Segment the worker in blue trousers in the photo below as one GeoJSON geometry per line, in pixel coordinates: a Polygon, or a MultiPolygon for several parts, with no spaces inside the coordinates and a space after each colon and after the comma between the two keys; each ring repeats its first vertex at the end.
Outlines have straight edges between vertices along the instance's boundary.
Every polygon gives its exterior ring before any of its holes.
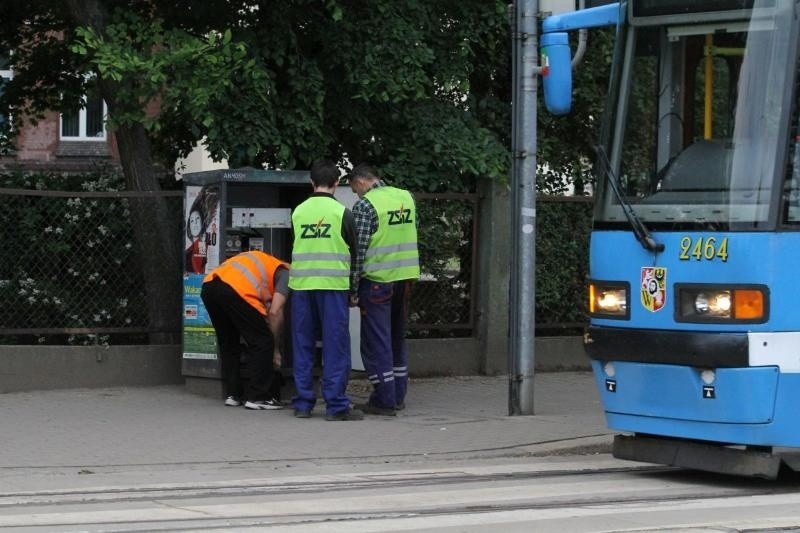
{"type": "Polygon", "coordinates": [[[353,208],[357,237],[357,253],[351,285],[358,284],[357,294],[351,294],[351,304],[357,304],[361,311],[361,354],[369,379],[374,389],[367,403],[356,406],[366,414],[394,416],[397,410],[404,410],[408,381],[408,359],[405,338],[411,285],[420,275],[417,229],[417,213],[413,196],[406,190],[385,185],[371,166],[364,164],[355,167],[349,175],[351,190],[360,197],[353,208]]]}
{"type": "Polygon", "coordinates": [[[351,408],[346,390],[351,368],[349,327],[349,298],[352,269],[355,251],[355,230],[352,212],[333,197],[339,178],[339,170],[333,162],[319,161],[312,165],[310,176],[314,191],[311,196],[297,207],[291,216],[294,235],[289,287],[293,291],[291,306],[294,378],[297,394],[292,400],[296,418],[310,418],[316,402],[313,380],[314,352],[317,339],[321,336],[323,369],[321,387],[326,406],[326,420],[333,421],[361,420],[364,413],[351,408]]]}

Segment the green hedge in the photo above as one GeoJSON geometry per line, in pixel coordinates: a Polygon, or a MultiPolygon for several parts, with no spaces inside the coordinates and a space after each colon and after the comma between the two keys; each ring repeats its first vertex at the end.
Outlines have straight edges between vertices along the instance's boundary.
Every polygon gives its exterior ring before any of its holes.
{"type": "Polygon", "coordinates": [[[589,238],[592,225],[592,204],[590,200],[582,201],[566,201],[562,198],[538,197],[537,202],[536,279],[536,315],[537,329],[541,333],[573,332],[588,321],[588,294],[587,284],[588,274],[589,238]]]}

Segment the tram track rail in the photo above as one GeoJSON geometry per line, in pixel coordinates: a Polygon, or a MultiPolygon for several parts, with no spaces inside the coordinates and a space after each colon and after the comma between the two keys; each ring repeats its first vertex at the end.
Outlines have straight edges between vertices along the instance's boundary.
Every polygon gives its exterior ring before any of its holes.
{"type": "Polygon", "coordinates": [[[191,483],[172,486],[146,486],[127,488],[92,488],[57,491],[11,492],[0,494],[0,531],[20,527],[19,523],[2,521],[7,514],[45,517],[38,522],[29,524],[30,530],[69,531],[74,529],[122,532],[135,531],[181,531],[292,527],[332,527],[381,521],[468,516],[475,520],[481,515],[527,512],[550,513],[573,509],[602,509],[618,506],[638,508],[701,501],[712,502],[730,498],[764,497],[797,494],[796,484],[755,481],[685,471],[664,467],[635,465],[628,467],[542,470],[523,472],[495,472],[425,471],[353,474],[339,475],[328,481],[280,480],[269,482],[191,483]],[[640,478],[662,478],[667,486],[676,480],[692,487],[681,494],[665,492],[620,495],[613,492],[522,498],[505,501],[480,501],[476,489],[476,498],[438,505],[434,501],[411,504],[410,495],[427,491],[440,493],[469,491],[474,487],[514,486],[524,488],[529,481],[536,486],[563,483],[579,486],[598,481],[602,483],[612,483],[620,474],[640,478]],[[312,502],[333,493],[349,502],[341,512],[332,511],[330,506],[317,509],[312,505],[301,513],[292,505],[284,509],[278,496],[297,501],[312,502]],[[352,503],[362,497],[392,492],[406,494],[406,502],[398,507],[367,505],[362,509],[352,503]],[[202,509],[224,509],[228,501],[234,506],[247,505],[246,516],[223,516],[202,509]],[[86,527],[78,528],[73,517],[84,508],[92,518],[86,527]],[[119,519],[104,520],[100,508],[121,508],[119,519]],[[132,519],[134,509],[143,509],[141,516],[132,519]],[[156,517],[149,519],[147,509],[156,517]],[[60,522],[59,516],[71,516],[60,522]]]}
{"type": "Polygon", "coordinates": [[[349,475],[340,480],[323,482],[294,482],[183,484],[171,486],[148,486],[124,488],[100,488],[41,491],[10,492],[0,493],[0,507],[35,505],[56,505],[80,503],[119,502],[129,502],[154,499],[165,500],[191,497],[260,496],[291,493],[295,494],[312,493],[333,490],[376,490],[397,487],[419,487],[437,485],[502,481],[516,481],[562,477],[573,475],[594,476],[621,473],[652,472],[667,472],[676,470],[668,467],[638,465],[629,467],[614,467],[594,469],[570,469],[523,472],[501,472],[485,474],[460,472],[456,470],[449,472],[416,472],[387,476],[376,473],[349,475]]]}

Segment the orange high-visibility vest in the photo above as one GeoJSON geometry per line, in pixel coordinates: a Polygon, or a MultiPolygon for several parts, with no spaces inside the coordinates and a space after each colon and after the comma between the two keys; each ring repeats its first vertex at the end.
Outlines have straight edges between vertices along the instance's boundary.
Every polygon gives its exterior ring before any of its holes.
{"type": "Polygon", "coordinates": [[[204,278],[204,283],[217,278],[229,285],[249,304],[265,316],[270,305],[274,291],[274,274],[280,266],[289,269],[289,265],[270,255],[259,251],[249,251],[231,257],[204,278]]]}

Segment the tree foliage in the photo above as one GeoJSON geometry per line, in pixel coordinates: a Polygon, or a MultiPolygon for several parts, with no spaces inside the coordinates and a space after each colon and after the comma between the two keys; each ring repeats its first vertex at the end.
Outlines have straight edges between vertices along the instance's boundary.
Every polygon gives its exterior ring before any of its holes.
{"type": "Polygon", "coordinates": [[[342,164],[368,160],[380,167],[387,176],[416,190],[472,190],[476,177],[505,178],[508,167],[509,38],[505,2],[472,0],[416,1],[275,0],[271,1],[215,0],[188,3],[163,0],[141,3],[106,0],[96,2],[108,16],[105,25],[77,24],[66,3],[50,0],[35,0],[12,8],[0,24],[0,44],[15,51],[12,61],[16,76],[0,100],[0,107],[14,106],[18,120],[35,119],[45,110],[72,108],[92,86],[104,80],[115,83],[110,128],[144,124],[155,151],[167,163],[186,153],[202,138],[214,158],[227,158],[233,166],[245,165],[275,168],[307,168],[314,159],[324,156],[337,158],[342,164]]]}

